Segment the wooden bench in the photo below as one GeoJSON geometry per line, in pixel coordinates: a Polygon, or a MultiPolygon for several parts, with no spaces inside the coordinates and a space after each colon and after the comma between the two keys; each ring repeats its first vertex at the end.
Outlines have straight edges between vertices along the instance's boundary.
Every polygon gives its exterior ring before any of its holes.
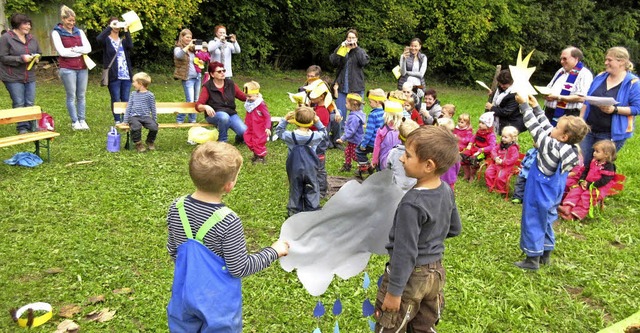
{"type": "MultiPolygon", "coordinates": [[[[50,131],[34,131],[36,132],[31,132],[0,138],[0,147],[6,147],[29,142],[35,142],[35,151],[34,153],[40,156],[40,140],[46,140],[46,144],[42,146],[47,149],[47,161],[50,161],[50,144],[52,139],[60,135],[59,133],[50,131]]],[[[42,118],[41,106],[31,106],[29,107],[1,110],[0,111],[0,125],[11,124],[28,121],[32,122],[32,128],[37,128],[36,121],[42,118]]]]}
{"type": "MultiPolygon", "coordinates": [[[[195,109],[195,103],[191,102],[156,102],[156,112],[158,116],[169,114],[176,115],[180,113],[189,114],[198,113],[195,109]]],[[[162,123],[158,122],[159,129],[168,128],[180,128],[203,127],[214,127],[214,124],[204,123],[190,123],[186,122],[179,125],[173,118],[173,122],[167,123],[162,123]]],[[[130,140],[130,129],[128,124],[119,124],[115,126],[119,130],[126,132],[126,140],[125,149],[131,149],[132,146],[130,140]]],[[[125,111],[126,113],[127,102],[115,102],[113,112],[116,114],[120,114],[124,117],[125,111]]]]}

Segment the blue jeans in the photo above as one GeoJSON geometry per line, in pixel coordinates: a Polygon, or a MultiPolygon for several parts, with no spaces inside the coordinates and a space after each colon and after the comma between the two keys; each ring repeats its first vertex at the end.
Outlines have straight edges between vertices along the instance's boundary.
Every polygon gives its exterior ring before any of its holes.
{"type": "MultiPolygon", "coordinates": [[[[4,82],[6,89],[7,89],[12,100],[12,108],[18,108],[30,106],[34,105],[35,101],[36,81],[32,82],[25,83],[19,82],[4,82]]],[[[31,130],[31,122],[19,122],[16,126],[17,131],[26,130],[31,130]]]]}
{"type": "Polygon", "coordinates": [[[110,82],[108,86],[109,91],[111,98],[111,108],[114,119],[114,121],[119,122],[121,121],[121,114],[113,114],[113,102],[129,102],[130,91],[132,84],[132,80],[122,80],[118,79],[110,82]]]}
{"type": "MultiPolygon", "coordinates": [[[[582,154],[585,166],[589,165],[592,159],[593,155],[593,145],[597,142],[601,140],[611,140],[611,134],[607,133],[589,132],[580,143],[580,147],[582,151],[582,154]]],[[[613,141],[616,147],[616,151],[619,151],[623,146],[626,140],[626,139],[617,141],[613,141]]]]}
{"type": "MultiPolygon", "coordinates": [[[[198,100],[201,88],[201,74],[198,74],[198,77],[182,81],[184,93],[185,94],[186,102],[195,102],[198,100]]],[[[178,114],[175,120],[179,123],[183,123],[185,118],[186,114],[178,114]]],[[[197,113],[192,113],[194,114],[189,114],[189,123],[195,123],[197,118],[197,113]]]]}
{"type": "Polygon", "coordinates": [[[228,131],[230,127],[236,134],[235,142],[239,143],[243,142],[243,135],[246,131],[247,127],[241,118],[237,114],[230,116],[225,112],[221,111],[216,111],[214,117],[207,117],[205,118],[208,123],[216,125],[219,132],[219,136],[218,141],[224,142],[228,142],[228,131]]]}
{"type": "Polygon", "coordinates": [[[76,70],[64,68],[60,68],[59,74],[65,88],[66,94],[66,105],[72,124],[80,120],[85,120],[86,106],[86,91],[88,80],[88,69],[76,70]]]}

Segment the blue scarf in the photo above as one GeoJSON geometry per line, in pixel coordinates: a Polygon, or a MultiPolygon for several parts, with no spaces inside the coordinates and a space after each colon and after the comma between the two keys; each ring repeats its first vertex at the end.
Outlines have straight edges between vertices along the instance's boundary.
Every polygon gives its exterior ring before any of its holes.
{"type": "MultiPolygon", "coordinates": [[[[570,70],[569,75],[566,81],[560,94],[562,96],[569,96],[577,78],[584,65],[580,60],[573,69],[570,70]]],[[[551,124],[554,126],[556,125],[559,118],[565,114],[565,110],[568,103],[565,101],[558,101],[556,106],[551,124]]],[[[554,78],[553,83],[562,75],[566,72],[562,71],[554,78]]]]}

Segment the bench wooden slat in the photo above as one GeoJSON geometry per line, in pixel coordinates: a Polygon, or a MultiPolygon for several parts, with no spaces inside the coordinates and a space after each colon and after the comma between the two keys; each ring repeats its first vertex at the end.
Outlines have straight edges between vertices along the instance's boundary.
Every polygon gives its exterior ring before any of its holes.
{"type": "MultiPolygon", "coordinates": [[[[156,102],[156,110],[157,114],[163,114],[194,113],[198,113],[195,109],[196,103],[192,102],[156,102]]],[[[125,114],[126,110],[127,102],[114,102],[114,114],[125,114]]]]}
{"type": "Polygon", "coordinates": [[[49,139],[59,136],[60,134],[56,132],[44,131],[38,132],[32,132],[24,134],[7,137],[0,138],[0,147],[5,147],[23,143],[49,139]]]}
{"type": "Polygon", "coordinates": [[[28,107],[0,110],[0,125],[9,124],[26,121],[37,120],[41,119],[42,115],[41,106],[31,106],[28,107]]]}
{"type": "MultiPolygon", "coordinates": [[[[158,126],[160,128],[181,128],[202,127],[211,127],[215,126],[213,124],[205,123],[184,123],[180,124],[176,123],[159,123],[158,126]]],[[[119,124],[115,126],[119,130],[125,131],[129,131],[130,129],[129,125],[127,124],[119,124]]]]}

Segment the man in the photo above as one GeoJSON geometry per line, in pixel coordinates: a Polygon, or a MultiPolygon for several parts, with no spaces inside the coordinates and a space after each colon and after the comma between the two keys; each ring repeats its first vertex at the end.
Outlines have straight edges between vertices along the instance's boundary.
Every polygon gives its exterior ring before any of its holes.
{"type": "Polygon", "coordinates": [[[545,114],[553,126],[555,126],[559,118],[564,115],[570,115],[579,116],[583,103],[584,99],[593,80],[593,75],[589,69],[582,64],[583,54],[580,49],[571,46],[563,50],[561,54],[560,61],[562,68],[558,70],[551,81],[546,87],[552,90],[550,94],[546,96],[545,109],[545,114]]]}

